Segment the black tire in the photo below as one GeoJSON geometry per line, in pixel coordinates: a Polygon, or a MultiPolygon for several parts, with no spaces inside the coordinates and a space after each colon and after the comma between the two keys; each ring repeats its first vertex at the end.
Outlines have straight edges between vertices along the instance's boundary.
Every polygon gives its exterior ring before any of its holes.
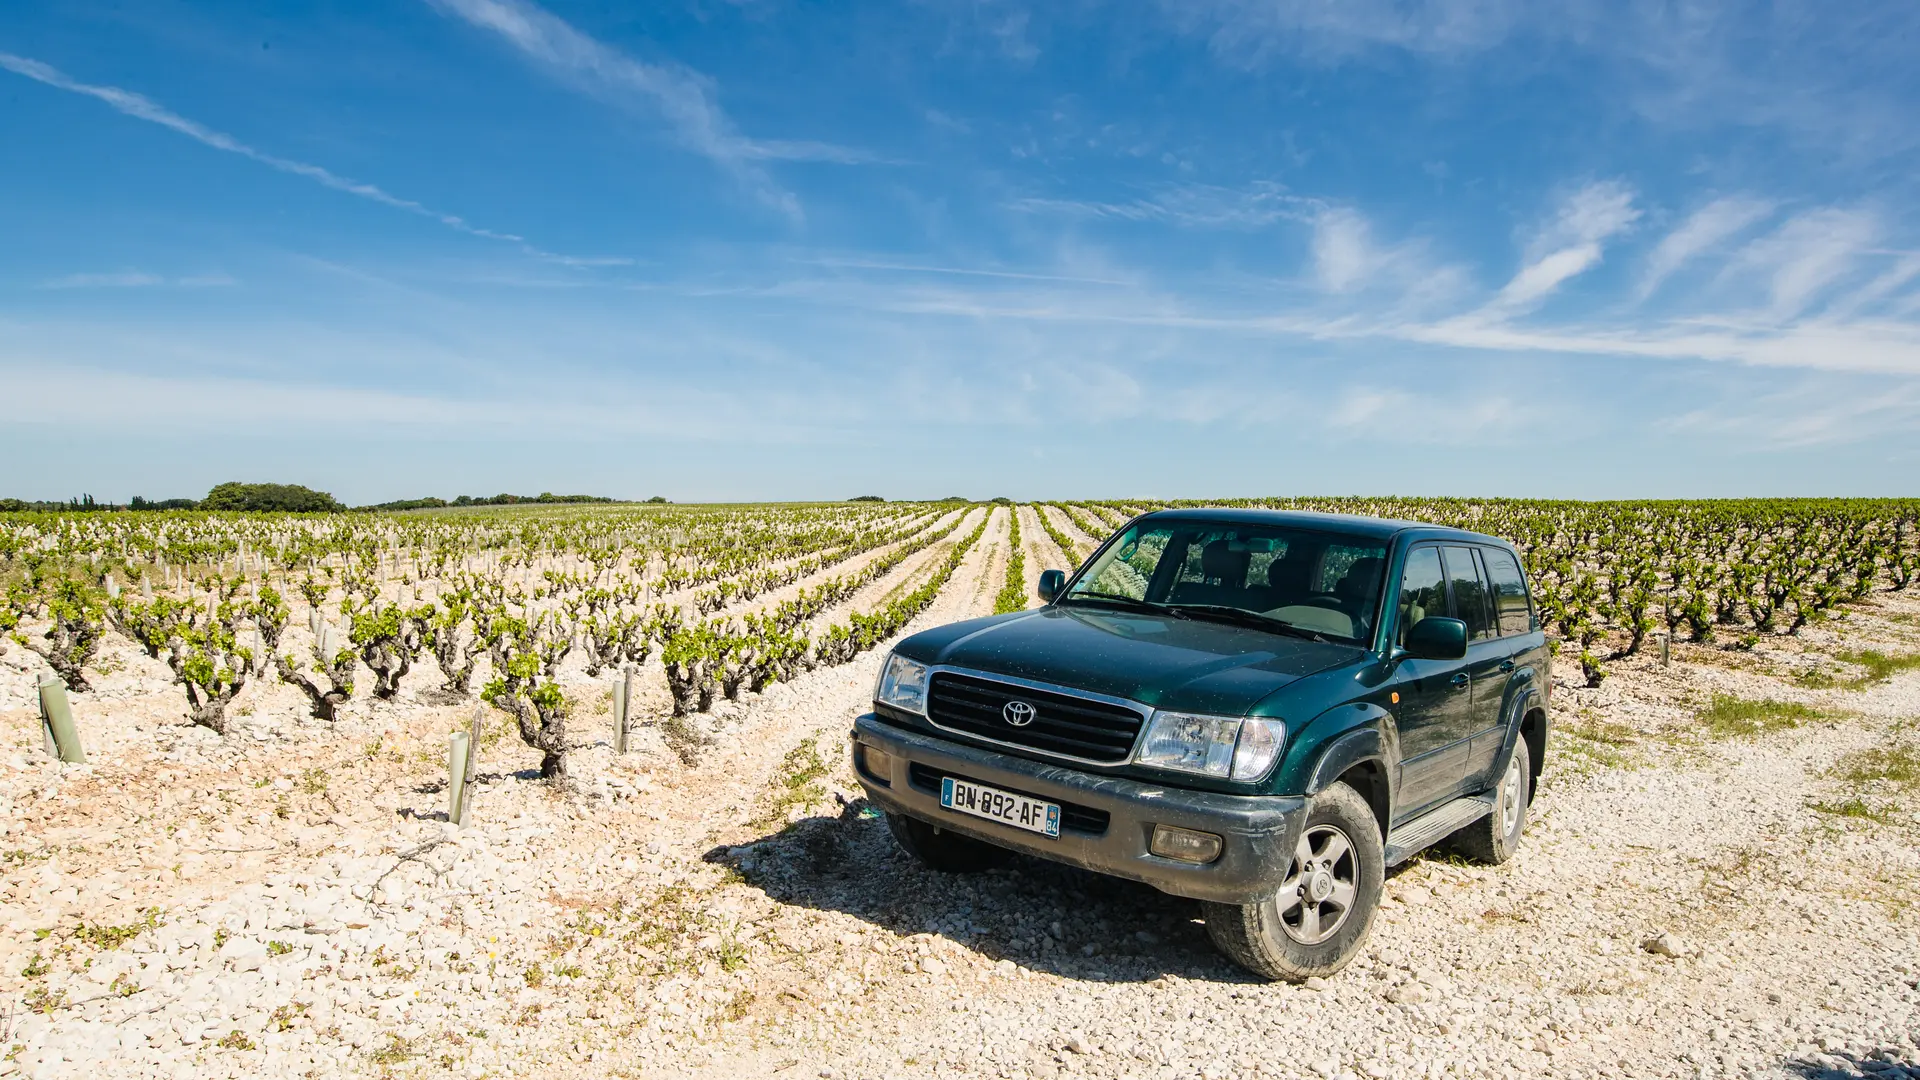
{"type": "Polygon", "coordinates": [[[1361,951],[1377,909],[1384,879],[1384,852],[1378,823],[1365,799],[1347,784],[1334,783],[1314,798],[1282,888],[1275,896],[1247,905],[1203,903],[1207,931],[1218,949],[1241,967],[1266,978],[1297,982],[1338,973],[1361,951]],[[1320,914],[1332,907],[1341,885],[1351,884],[1350,899],[1332,928],[1322,924],[1320,914]],[[1347,844],[1332,870],[1320,870],[1318,865],[1337,835],[1347,844]],[[1324,873],[1336,883],[1318,900],[1312,899],[1315,873],[1324,873]],[[1306,925],[1309,908],[1314,912],[1312,930],[1306,925]],[[1316,840],[1328,840],[1329,845],[1316,847],[1316,840]],[[1303,860],[1311,866],[1303,873],[1303,860]]]}
{"type": "Polygon", "coordinates": [[[1531,796],[1530,752],[1525,737],[1518,740],[1507,764],[1492,790],[1496,802],[1491,813],[1448,837],[1445,844],[1449,849],[1471,860],[1489,865],[1497,865],[1508,861],[1517,851],[1526,825],[1531,796]]]}
{"type": "Polygon", "coordinates": [[[888,827],[899,846],[929,868],[944,873],[975,873],[993,868],[1005,862],[1008,852],[1004,849],[905,815],[889,812],[886,816],[888,827]]]}

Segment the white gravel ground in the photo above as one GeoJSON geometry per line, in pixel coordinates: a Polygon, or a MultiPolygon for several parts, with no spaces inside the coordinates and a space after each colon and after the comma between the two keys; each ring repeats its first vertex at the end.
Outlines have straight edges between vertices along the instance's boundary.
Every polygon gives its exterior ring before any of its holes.
{"type": "MultiPolygon", "coordinates": [[[[1920,1076],[1920,867],[1913,787],[1841,780],[1835,765],[1873,747],[1914,744],[1920,672],[1860,690],[1805,690],[1787,679],[1818,653],[1865,645],[1912,653],[1920,601],[1896,596],[1751,652],[1682,646],[1671,669],[1636,657],[1599,689],[1557,688],[1555,745],[1522,854],[1500,869],[1424,857],[1394,876],[1366,956],[1338,978],[1301,987],[1254,982],[1213,954],[1191,903],[1035,860],[961,879],[923,871],[895,850],[843,765],[845,731],[868,697],[880,654],[811,674],[697,724],[714,739],[689,769],[648,726],[624,758],[610,753],[601,688],[581,678],[573,790],[557,793],[527,772],[538,760],[510,734],[488,745],[473,826],[444,823],[445,733],[465,725],[468,707],[424,705],[431,663],[392,705],[357,704],[332,728],[310,719],[286,687],[250,689],[251,715],[226,740],[185,726],[163,668],[116,641],[100,693],[77,702],[93,763],[61,767],[42,756],[21,649],[0,657],[0,1000],[0,1077],[448,1075],[461,1076],[947,1077],[1920,1076]],[[1704,739],[1692,713],[1715,692],[1808,702],[1836,717],[1749,739],[1704,739]]],[[[1003,512],[916,629],[990,610],[1007,542],[1003,512]]],[[[855,607],[925,572],[942,546],[899,566],[855,607]]],[[[1026,517],[1027,543],[1047,553],[1052,542],[1026,517]]]]}

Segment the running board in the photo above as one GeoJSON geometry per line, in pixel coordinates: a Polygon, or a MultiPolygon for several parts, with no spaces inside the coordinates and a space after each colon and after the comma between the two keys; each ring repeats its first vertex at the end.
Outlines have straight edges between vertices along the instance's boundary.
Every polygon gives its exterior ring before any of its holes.
{"type": "Polygon", "coordinates": [[[1456,798],[1392,830],[1385,841],[1385,864],[1392,866],[1405,862],[1417,853],[1492,812],[1495,798],[1490,793],[1456,798]]]}

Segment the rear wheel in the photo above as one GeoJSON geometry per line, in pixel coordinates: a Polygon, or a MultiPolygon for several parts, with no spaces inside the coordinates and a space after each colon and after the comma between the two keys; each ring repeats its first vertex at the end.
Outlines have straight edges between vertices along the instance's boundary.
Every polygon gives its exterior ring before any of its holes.
{"type": "Polygon", "coordinates": [[[1267,978],[1300,981],[1313,976],[1330,976],[1343,968],[1360,952],[1378,905],[1384,877],[1384,856],[1378,824],[1364,798],[1347,784],[1335,783],[1315,797],[1283,882],[1274,896],[1244,905],[1204,903],[1206,929],[1217,947],[1238,965],[1267,978]]]}
{"type": "Polygon", "coordinates": [[[1517,850],[1525,828],[1531,793],[1530,753],[1525,738],[1518,738],[1507,766],[1493,790],[1494,806],[1491,813],[1449,837],[1445,844],[1461,855],[1478,862],[1495,865],[1508,861],[1517,850]]]}
{"type": "Polygon", "coordinates": [[[886,816],[889,829],[899,846],[932,870],[948,873],[971,873],[990,869],[1003,863],[1008,853],[1003,849],[961,834],[946,830],[916,818],[889,811],[886,816]]]}

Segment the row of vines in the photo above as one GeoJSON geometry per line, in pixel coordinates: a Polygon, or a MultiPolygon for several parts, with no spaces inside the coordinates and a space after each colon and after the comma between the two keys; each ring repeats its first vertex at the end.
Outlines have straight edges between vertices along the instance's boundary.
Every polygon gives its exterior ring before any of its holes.
{"type": "Polygon", "coordinates": [[[568,718],[578,705],[560,687],[560,666],[571,656],[589,677],[658,659],[679,716],[823,665],[845,663],[892,635],[930,603],[986,526],[966,505],[830,505],[823,506],[570,508],[346,517],[180,513],[129,515],[0,514],[0,654],[13,644],[31,651],[74,692],[85,693],[105,635],[117,632],[170,670],[194,722],[224,734],[231,704],[250,684],[270,679],[299,689],[315,718],[330,720],[355,696],[391,701],[415,667],[431,663],[436,686],[424,696],[446,704],[476,696],[513,717],[525,741],[542,752],[543,775],[565,776],[568,718]],[[831,622],[826,615],[918,553],[943,542],[947,555],[868,609],[831,622]],[[754,601],[796,585],[780,603],[754,601]]]}

